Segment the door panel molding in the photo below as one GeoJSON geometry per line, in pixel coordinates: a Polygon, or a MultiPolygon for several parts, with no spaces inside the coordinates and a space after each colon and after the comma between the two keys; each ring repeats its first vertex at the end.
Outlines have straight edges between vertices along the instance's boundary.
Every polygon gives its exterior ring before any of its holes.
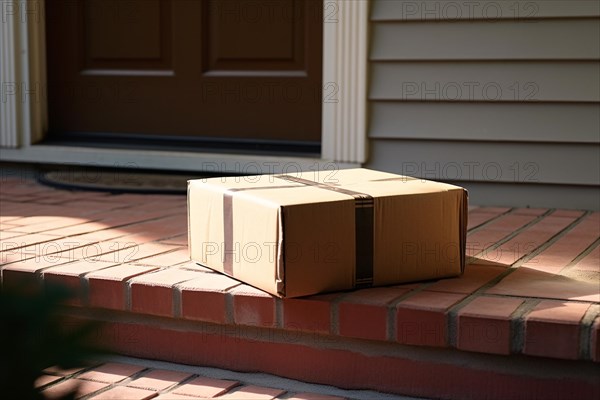
{"type": "Polygon", "coordinates": [[[106,4],[96,0],[77,2],[77,11],[80,15],[79,21],[82,34],[79,39],[79,55],[81,56],[82,70],[89,71],[106,70],[170,70],[172,66],[172,53],[170,37],[172,33],[171,4],[168,0],[131,0],[106,4]],[[118,46],[112,45],[119,42],[118,46]],[[118,14],[118,18],[113,17],[118,14]]]}
{"type": "Polygon", "coordinates": [[[175,72],[171,70],[145,70],[125,69],[121,70],[117,69],[86,69],[81,71],[81,75],[102,76],[156,76],[165,77],[174,76],[175,72]]]}
{"type": "MultiPolygon", "coordinates": [[[[346,1],[342,0],[324,0],[323,62],[322,143],[322,159],[350,163],[363,163],[367,160],[366,115],[368,8],[369,0],[346,1]]],[[[12,82],[30,91],[20,91],[26,95],[22,102],[17,96],[12,96],[10,104],[3,106],[0,128],[0,147],[27,147],[41,139],[47,130],[47,107],[46,98],[43,94],[46,86],[44,2],[23,0],[14,3],[16,9],[4,14],[9,23],[2,24],[0,42],[2,53],[0,68],[3,82],[12,82]],[[15,74],[17,68],[21,75],[15,74]]]]}
{"type": "Polygon", "coordinates": [[[255,3],[237,4],[241,8],[231,8],[236,5],[225,0],[207,1],[202,4],[203,24],[203,48],[205,52],[203,71],[206,75],[212,72],[263,71],[276,70],[303,71],[307,69],[306,60],[306,43],[310,42],[311,26],[321,22],[320,10],[307,0],[281,0],[268,4],[255,3]],[[279,21],[271,26],[262,28],[258,22],[279,21]],[[242,34],[234,37],[225,33],[234,29],[242,34]]]}

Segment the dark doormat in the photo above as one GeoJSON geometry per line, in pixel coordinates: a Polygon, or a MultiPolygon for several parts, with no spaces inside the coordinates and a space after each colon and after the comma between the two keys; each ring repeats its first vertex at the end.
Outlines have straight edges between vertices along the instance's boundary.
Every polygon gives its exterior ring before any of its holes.
{"type": "Polygon", "coordinates": [[[102,191],[114,193],[135,193],[158,194],[185,194],[187,190],[187,181],[191,179],[197,179],[210,177],[209,175],[187,174],[167,174],[122,170],[84,169],[76,169],[71,168],[63,170],[46,171],[38,175],[38,180],[43,184],[60,189],[102,191]]]}

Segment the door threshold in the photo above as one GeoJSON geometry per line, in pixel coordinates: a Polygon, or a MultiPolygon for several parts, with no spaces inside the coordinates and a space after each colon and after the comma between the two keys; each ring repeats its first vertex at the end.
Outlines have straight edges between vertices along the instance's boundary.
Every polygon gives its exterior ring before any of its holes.
{"type": "Polygon", "coordinates": [[[112,149],[149,150],[172,151],[177,152],[181,151],[209,153],[279,156],[304,157],[318,157],[321,152],[321,142],[263,139],[233,138],[177,136],[172,135],[166,136],[142,134],[91,132],[83,133],[49,133],[44,141],[38,144],[55,145],[73,147],[86,147],[112,149]]]}
{"type": "Polygon", "coordinates": [[[69,164],[94,167],[136,168],[148,170],[169,171],[188,171],[197,172],[248,175],[275,173],[294,174],[301,171],[325,172],[340,169],[360,167],[359,163],[338,162],[317,157],[243,154],[208,152],[191,152],[187,151],[124,149],[48,144],[38,144],[15,149],[7,148],[0,148],[0,161],[7,162],[25,162],[43,164],[69,164]]]}

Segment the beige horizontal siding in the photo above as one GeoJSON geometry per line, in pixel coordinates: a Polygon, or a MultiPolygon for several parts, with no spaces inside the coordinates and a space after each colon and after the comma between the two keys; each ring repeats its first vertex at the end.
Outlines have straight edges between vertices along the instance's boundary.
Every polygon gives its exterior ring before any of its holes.
{"type": "Polygon", "coordinates": [[[383,23],[373,24],[371,60],[375,61],[390,60],[597,60],[600,56],[600,19],[585,19],[529,20],[525,21],[505,20],[492,22],[488,21],[471,21],[467,23],[445,22],[427,22],[383,23]]]}
{"type": "Polygon", "coordinates": [[[512,141],[516,142],[529,141],[533,142],[600,143],[600,107],[594,103],[567,103],[463,102],[415,102],[371,101],[370,106],[371,125],[370,130],[370,138],[405,139],[428,139],[472,141],[512,141]]]}
{"type": "Polygon", "coordinates": [[[600,144],[566,144],[508,143],[500,143],[441,141],[402,140],[373,139],[370,143],[370,158],[369,167],[376,169],[441,181],[473,181],[499,183],[579,185],[592,186],[597,185],[600,180],[600,169],[596,168],[600,163],[600,144]]]}
{"type": "Polygon", "coordinates": [[[600,63],[596,61],[562,62],[513,62],[371,62],[371,84],[369,94],[369,100],[474,101],[544,101],[567,102],[600,102],[600,63]]]}
{"type": "Polygon", "coordinates": [[[461,184],[470,189],[470,199],[473,204],[587,208],[600,209],[600,1],[504,1],[372,0],[370,49],[369,126],[370,157],[366,167],[461,184]]]}
{"type": "Polygon", "coordinates": [[[569,208],[585,210],[600,210],[600,190],[596,187],[586,186],[553,185],[545,184],[527,185],[515,183],[458,182],[455,183],[466,188],[469,192],[469,200],[471,205],[494,206],[533,207],[556,208],[569,208]]]}
{"type": "Polygon", "coordinates": [[[450,1],[440,0],[376,0],[373,5],[371,17],[373,21],[437,20],[512,19],[518,18],[523,19],[535,19],[577,17],[589,17],[600,16],[600,3],[596,0],[575,0],[571,1],[543,0],[530,1],[522,0],[478,0],[472,1],[454,0],[450,1]]]}

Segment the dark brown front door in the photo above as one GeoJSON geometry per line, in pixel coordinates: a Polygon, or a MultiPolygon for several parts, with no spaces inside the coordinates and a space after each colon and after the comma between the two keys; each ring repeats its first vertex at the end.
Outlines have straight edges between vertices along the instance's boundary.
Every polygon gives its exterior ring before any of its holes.
{"type": "Polygon", "coordinates": [[[321,133],[322,41],[322,0],[52,0],[46,2],[47,22],[48,95],[50,135],[73,134],[82,136],[102,133],[118,138],[133,134],[157,137],[215,138],[220,140],[243,139],[291,142],[319,142],[321,133]]]}

